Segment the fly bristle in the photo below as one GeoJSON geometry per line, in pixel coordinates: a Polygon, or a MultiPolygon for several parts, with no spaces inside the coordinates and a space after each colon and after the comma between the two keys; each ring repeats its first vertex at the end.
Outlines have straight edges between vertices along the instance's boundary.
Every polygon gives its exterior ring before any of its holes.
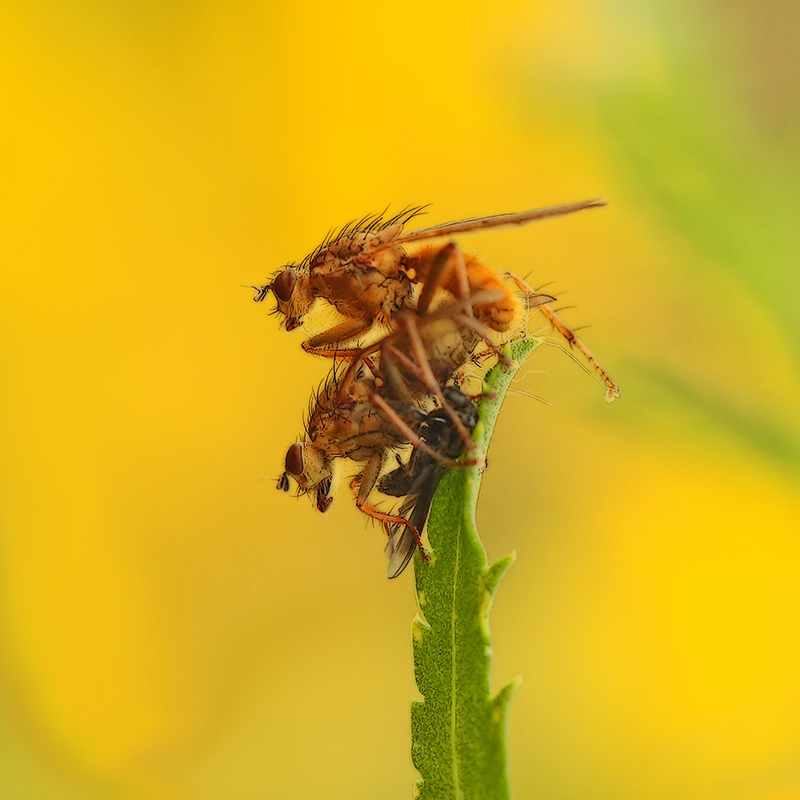
{"type": "Polygon", "coordinates": [[[371,233],[382,230],[397,224],[405,225],[413,218],[423,213],[428,205],[407,207],[391,217],[385,217],[389,206],[380,213],[366,215],[360,219],[350,221],[338,229],[331,229],[321,242],[299,265],[299,269],[307,269],[314,260],[335,243],[343,238],[352,236],[359,233],[371,233]]]}

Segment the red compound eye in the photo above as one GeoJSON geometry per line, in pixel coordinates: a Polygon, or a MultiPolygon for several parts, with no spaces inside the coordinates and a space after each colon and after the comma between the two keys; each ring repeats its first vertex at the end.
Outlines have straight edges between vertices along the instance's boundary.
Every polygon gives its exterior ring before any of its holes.
{"type": "Polygon", "coordinates": [[[285,461],[285,468],[287,472],[293,475],[298,476],[302,475],[303,471],[303,458],[302,445],[299,443],[295,443],[288,450],[285,461]]]}
{"type": "Polygon", "coordinates": [[[286,302],[290,299],[294,290],[297,280],[297,276],[294,270],[289,267],[280,272],[271,284],[273,292],[281,301],[286,302]]]}

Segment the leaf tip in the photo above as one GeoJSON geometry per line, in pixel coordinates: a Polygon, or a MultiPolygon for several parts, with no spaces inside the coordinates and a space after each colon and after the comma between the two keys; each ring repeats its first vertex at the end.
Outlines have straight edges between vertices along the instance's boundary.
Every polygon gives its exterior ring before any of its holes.
{"type": "Polygon", "coordinates": [[[513,551],[506,556],[500,559],[486,569],[483,576],[483,580],[485,589],[490,598],[493,598],[501,581],[516,560],[517,556],[516,551],[513,551]]]}
{"type": "Polygon", "coordinates": [[[430,626],[423,618],[418,615],[417,614],[412,622],[412,641],[415,643],[421,643],[425,636],[426,632],[430,630],[430,626]]]}
{"type": "Polygon", "coordinates": [[[517,676],[502,688],[493,699],[492,708],[492,720],[497,724],[501,723],[507,715],[510,704],[523,682],[523,676],[517,676]]]}

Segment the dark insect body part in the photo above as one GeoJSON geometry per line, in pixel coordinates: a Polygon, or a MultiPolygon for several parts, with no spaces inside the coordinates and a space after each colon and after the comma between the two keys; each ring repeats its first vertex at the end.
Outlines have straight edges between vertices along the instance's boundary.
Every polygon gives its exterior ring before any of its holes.
{"type": "MultiPolygon", "coordinates": [[[[421,448],[415,447],[407,463],[386,474],[378,484],[378,490],[390,496],[406,497],[397,513],[409,519],[410,527],[384,525],[389,539],[386,549],[389,560],[387,575],[390,579],[400,575],[409,563],[417,547],[424,556],[425,552],[419,539],[412,532],[422,533],[427,519],[435,492],[440,482],[450,467],[421,448]]],[[[420,439],[436,452],[450,460],[458,458],[465,451],[461,434],[442,408],[429,412],[416,430],[420,439]]],[[[470,432],[474,430],[478,420],[477,409],[467,396],[454,385],[443,390],[450,407],[456,410],[462,423],[470,432]]]]}

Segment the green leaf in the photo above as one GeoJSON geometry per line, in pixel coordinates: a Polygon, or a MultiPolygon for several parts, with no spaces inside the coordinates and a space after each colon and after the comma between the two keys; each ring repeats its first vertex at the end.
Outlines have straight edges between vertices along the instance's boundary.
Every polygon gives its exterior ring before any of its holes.
{"type": "MultiPolygon", "coordinates": [[[[428,523],[428,536],[432,551],[432,563],[424,564],[418,554],[415,558],[415,579],[419,613],[412,626],[415,676],[423,700],[412,703],[412,759],[423,780],[417,782],[418,796],[424,800],[503,800],[510,797],[506,758],[507,715],[510,701],[522,679],[516,679],[493,697],[490,690],[491,648],[489,614],[497,587],[517,556],[513,553],[490,566],[476,528],[475,512],[482,473],[478,467],[453,468],[442,480],[433,503],[428,523]]],[[[511,370],[498,365],[486,375],[475,438],[485,454],[504,395],[519,366],[541,342],[531,338],[513,343],[508,354],[517,362],[511,370]]]]}

